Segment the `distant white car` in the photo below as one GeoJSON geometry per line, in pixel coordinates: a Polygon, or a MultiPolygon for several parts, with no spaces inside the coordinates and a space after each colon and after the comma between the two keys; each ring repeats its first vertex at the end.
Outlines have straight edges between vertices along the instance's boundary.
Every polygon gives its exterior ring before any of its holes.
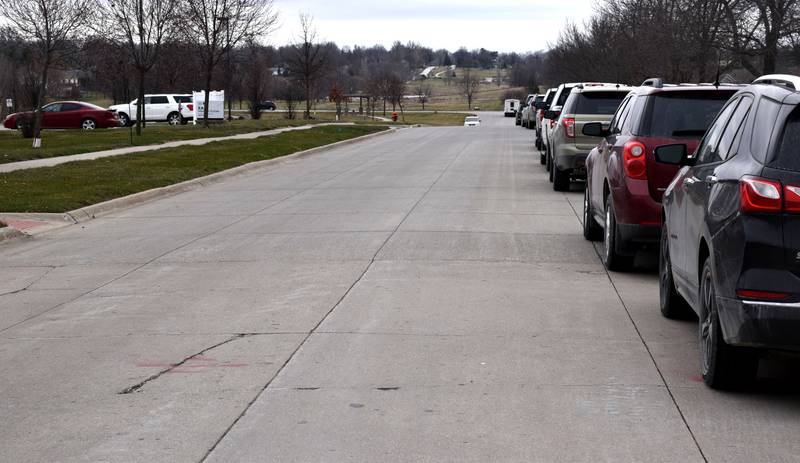
{"type": "MultiPolygon", "coordinates": [[[[167,122],[171,125],[185,124],[193,118],[193,103],[191,95],[179,94],[146,94],[144,107],[145,113],[145,121],[167,122]]],[[[108,109],[116,113],[122,125],[128,125],[136,121],[137,116],[136,99],[129,103],[110,106],[108,109]]]]}
{"type": "Polygon", "coordinates": [[[468,116],[465,118],[464,125],[466,127],[475,127],[480,126],[481,122],[480,118],[477,116],[468,116]]]}

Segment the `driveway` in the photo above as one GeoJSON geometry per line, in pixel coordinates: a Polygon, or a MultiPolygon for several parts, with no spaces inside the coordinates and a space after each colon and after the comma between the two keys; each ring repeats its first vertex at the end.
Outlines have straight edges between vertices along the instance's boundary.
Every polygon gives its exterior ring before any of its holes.
{"type": "MultiPolygon", "coordinates": [[[[531,132],[514,126],[513,119],[485,113],[481,128],[417,128],[304,158],[23,241],[0,245],[0,415],[0,461],[283,461],[475,461],[720,461],[795,461],[800,453],[797,382],[764,380],[755,393],[712,392],[699,382],[695,323],[664,320],[658,312],[653,258],[644,255],[638,273],[608,274],[594,247],[581,236],[581,192],[554,193],[531,147],[531,132]]],[[[798,362],[775,357],[765,375],[786,376],[798,362]]]]}

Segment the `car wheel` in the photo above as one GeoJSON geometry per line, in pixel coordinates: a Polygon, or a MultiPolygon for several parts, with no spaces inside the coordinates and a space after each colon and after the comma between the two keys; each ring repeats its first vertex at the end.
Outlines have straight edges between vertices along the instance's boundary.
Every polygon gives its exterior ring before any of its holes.
{"type": "Polygon", "coordinates": [[[169,114],[167,118],[167,122],[171,125],[177,125],[181,124],[182,120],[182,118],[179,113],[175,112],[169,114]]]}
{"type": "Polygon", "coordinates": [[[584,200],[583,225],[583,234],[586,240],[593,241],[599,241],[602,237],[602,229],[594,218],[594,212],[591,206],[589,185],[587,184],[585,189],[584,200]]]}
{"type": "Polygon", "coordinates": [[[129,116],[125,113],[118,113],[118,117],[121,125],[125,127],[126,127],[130,124],[130,120],[129,116]]]}
{"type": "Polygon", "coordinates": [[[675,286],[672,272],[671,259],[669,249],[668,232],[666,222],[662,226],[660,245],[659,266],[659,279],[660,309],[663,316],[672,319],[689,319],[693,312],[686,301],[677,291],[675,286]]]}
{"type": "Polygon", "coordinates": [[[626,256],[618,254],[616,250],[618,237],[618,233],[612,196],[609,194],[606,199],[606,216],[604,228],[604,247],[603,262],[607,269],[614,271],[623,271],[631,268],[634,260],[634,256],[626,256]]]}
{"type": "Polygon", "coordinates": [[[555,168],[554,161],[552,157],[552,154],[548,146],[547,158],[548,156],[547,163],[547,164],[549,168],[549,180],[552,184],[554,180],[554,172],[555,168]]]}
{"type": "Polygon", "coordinates": [[[756,378],[759,358],[756,349],[731,346],[725,343],[721,328],[711,265],[711,259],[707,258],[703,266],[700,283],[700,312],[699,335],[701,362],[701,369],[704,381],[709,387],[717,389],[732,389],[749,385],[756,378]]]}
{"type": "Polygon", "coordinates": [[[571,170],[561,170],[554,164],[552,169],[553,175],[553,187],[554,191],[559,191],[561,192],[569,190],[571,183],[571,170]]]}
{"type": "Polygon", "coordinates": [[[540,158],[540,163],[541,165],[545,165],[547,160],[546,159],[546,155],[542,152],[541,151],[539,152],[540,158]]]}
{"type": "Polygon", "coordinates": [[[549,149],[545,144],[545,148],[544,150],[546,158],[545,168],[548,173],[551,169],[551,161],[550,156],[549,149]]]}
{"type": "Polygon", "coordinates": [[[97,128],[96,122],[92,119],[86,118],[88,119],[84,119],[81,123],[81,128],[84,130],[93,130],[97,128]]]}

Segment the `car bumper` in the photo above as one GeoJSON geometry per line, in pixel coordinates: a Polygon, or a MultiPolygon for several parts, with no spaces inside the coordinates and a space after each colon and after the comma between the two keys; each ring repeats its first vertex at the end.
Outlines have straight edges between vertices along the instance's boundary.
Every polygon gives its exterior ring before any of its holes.
{"type": "MultiPolygon", "coordinates": [[[[571,144],[562,144],[557,148],[554,161],[556,166],[561,170],[580,170],[585,176],[585,162],[587,157],[593,146],[588,147],[586,146],[571,144]]],[[[575,173],[580,175],[580,172],[575,173]]]]}
{"type": "Polygon", "coordinates": [[[632,224],[624,224],[618,223],[617,227],[619,234],[617,241],[617,249],[620,254],[627,255],[632,255],[639,249],[646,246],[660,243],[661,230],[661,226],[632,224]]]}
{"type": "Polygon", "coordinates": [[[722,297],[717,298],[720,322],[726,343],[733,345],[800,351],[800,303],[782,303],[747,301],[722,297]]]}

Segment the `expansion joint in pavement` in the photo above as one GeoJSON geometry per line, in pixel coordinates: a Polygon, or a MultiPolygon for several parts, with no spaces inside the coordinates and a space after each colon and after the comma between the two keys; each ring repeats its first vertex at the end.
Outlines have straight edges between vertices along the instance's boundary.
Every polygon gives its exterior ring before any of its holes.
{"type": "MultiPolygon", "coordinates": [[[[607,268],[604,266],[605,273],[617,297],[638,337],[658,374],[663,385],[669,396],[683,423],[694,443],[701,457],[705,463],[709,461],[702,448],[696,436],[675,397],[649,346],[643,336],[628,307],[618,289],[607,268]]],[[[581,221],[583,214],[579,214],[575,209],[572,203],[568,202],[578,220],[581,221]]],[[[592,246],[598,258],[602,262],[601,255],[595,246],[592,246]]]]}

